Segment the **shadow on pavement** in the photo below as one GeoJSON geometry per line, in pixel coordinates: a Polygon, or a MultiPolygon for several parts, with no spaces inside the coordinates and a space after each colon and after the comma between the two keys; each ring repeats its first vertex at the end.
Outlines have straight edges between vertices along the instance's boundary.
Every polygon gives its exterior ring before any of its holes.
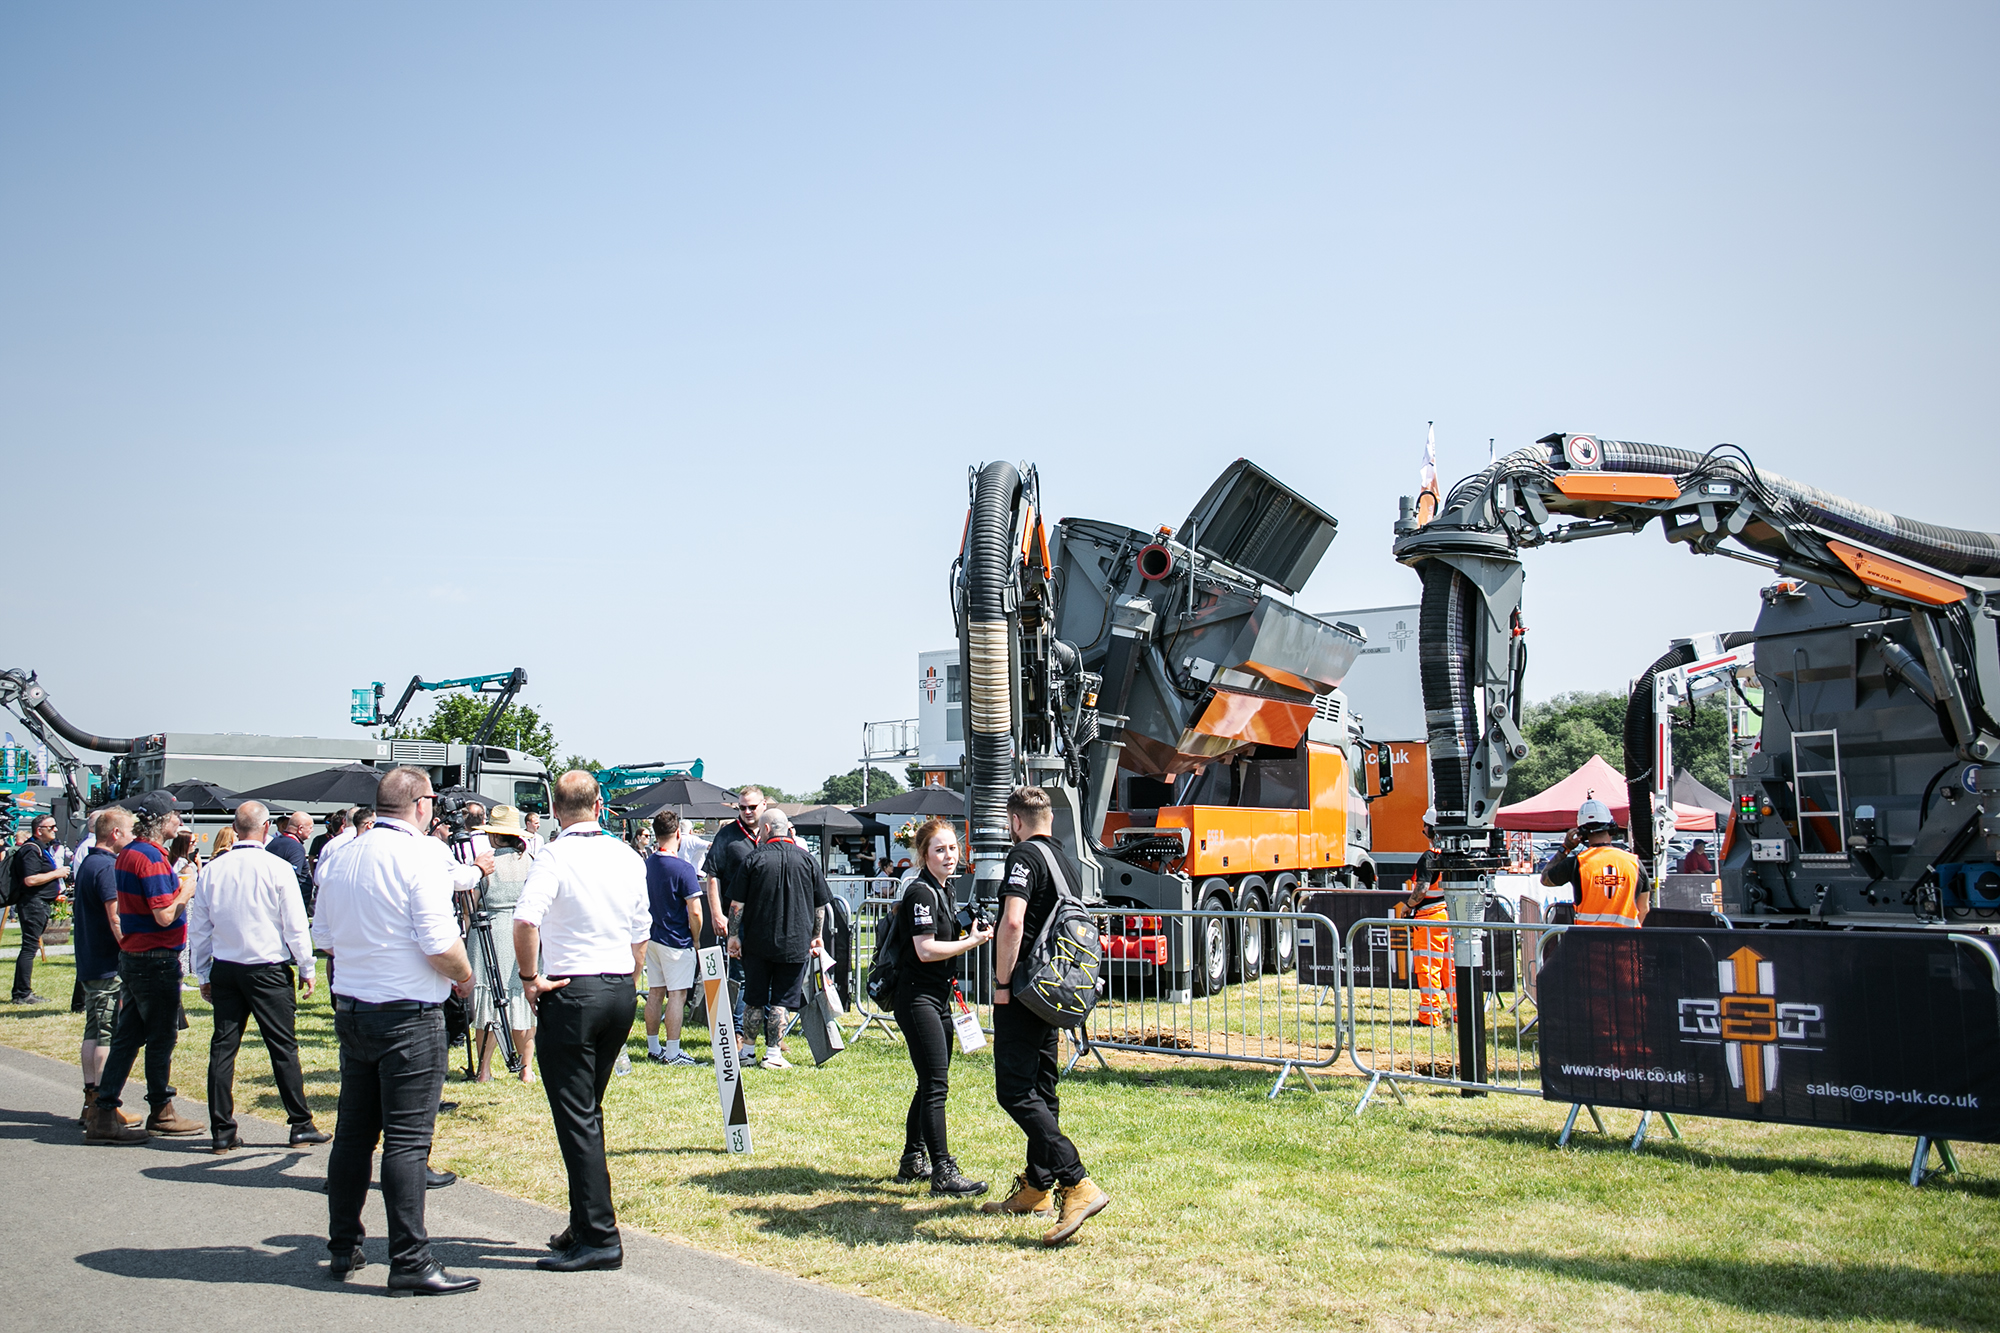
{"type": "Polygon", "coordinates": [[[272,1148],[267,1150],[247,1148],[218,1157],[206,1151],[207,1139],[202,1139],[202,1156],[179,1165],[146,1167],[140,1173],[150,1179],[169,1182],[220,1185],[241,1188],[287,1189],[322,1193],[323,1172],[312,1176],[289,1175],[287,1169],[309,1159],[312,1154],[296,1150],[272,1148]]]}
{"type": "MultiPolygon", "coordinates": [[[[75,1117],[42,1112],[0,1108],[0,1139],[29,1141],[56,1146],[83,1146],[82,1133],[75,1117]]],[[[77,1105],[81,1108],[80,1092],[77,1105]]]]}
{"type": "MultiPolygon", "coordinates": [[[[386,1239],[371,1237],[363,1244],[370,1264],[349,1283],[332,1282],[324,1275],[328,1256],[324,1237],[288,1234],[269,1237],[258,1246],[226,1245],[154,1249],[130,1247],[103,1250],[77,1255],[76,1263],[95,1271],[131,1279],[167,1279],[219,1284],[276,1285],[380,1297],[386,1274],[386,1239]]],[[[435,1257],[448,1268],[470,1271],[531,1269],[540,1252],[506,1241],[477,1237],[432,1237],[431,1246],[435,1257]]]]}
{"type": "Polygon", "coordinates": [[[1944,1328],[1990,1327],[2000,1301],[2000,1285],[1991,1274],[1939,1273],[1909,1266],[1734,1261],[1702,1257],[1616,1258],[1567,1257],[1534,1252],[1440,1249],[1438,1255],[1584,1281],[1609,1283],[1630,1290],[1689,1296],[1787,1320],[1833,1321],[1874,1317],[1944,1328]]]}

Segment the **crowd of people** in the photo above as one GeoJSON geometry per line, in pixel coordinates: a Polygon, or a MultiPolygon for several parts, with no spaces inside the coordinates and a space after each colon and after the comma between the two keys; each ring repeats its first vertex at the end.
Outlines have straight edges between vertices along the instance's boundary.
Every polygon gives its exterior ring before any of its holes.
{"type": "MultiPolygon", "coordinates": [[[[312,818],[243,800],[206,859],[165,793],[97,811],[76,854],[59,847],[54,818],[38,817],[11,861],[9,899],[24,926],[13,999],[33,1004],[32,965],[51,907],[66,890],[73,904],[85,1143],[115,1147],[207,1132],[215,1154],[241,1148],[233,1091],[236,1057],[252,1020],[269,1056],[292,1147],[332,1142],[327,1168],[329,1277],[343,1280],[365,1264],[361,1216],[379,1144],[391,1291],[434,1295],[473,1290],[479,1279],[446,1271],[428,1248],[423,1200],[442,1177],[427,1162],[448,1070],[452,1008],[478,1035],[477,1079],[490,1079],[500,1031],[510,1035],[522,1081],[541,1081],[570,1185],[570,1219],[538,1266],[560,1272],[620,1267],[623,1257],[605,1154],[603,1101],[643,1002],[648,1059],[669,1069],[698,1063],[680,1044],[702,948],[721,947],[728,958],[740,1064],[788,1070],[785,1037],[828,940],[831,889],[818,861],[795,839],[789,818],[753,786],[737,794],[737,817],[704,843],[669,810],[651,820],[643,849],[602,830],[603,800],[589,772],[567,772],[554,783],[555,837],[543,839],[535,814],[469,802],[447,820],[426,771],[405,766],[383,774],[374,806],[334,812],[315,839],[312,818]],[[297,1038],[297,1003],[315,994],[322,955],[340,1052],[338,1110],[332,1135],[319,1128],[306,1096],[297,1038]],[[171,1065],[190,983],[212,1008],[206,1126],[177,1112],[171,1065]],[[135,1063],[144,1079],[146,1116],[124,1109],[135,1063]]],[[[945,1122],[959,958],[993,941],[1003,980],[1056,904],[1051,862],[1022,850],[1040,840],[1075,883],[1075,866],[1053,841],[1046,793],[1022,787],[1007,807],[1018,847],[1005,866],[998,927],[958,912],[949,886],[960,864],[952,822],[929,819],[915,836],[916,867],[895,910],[913,957],[900,973],[893,1007],[916,1073],[895,1180],[946,1198],[974,1198],[988,1189],[959,1170],[945,1122]]],[[[1042,1240],[1058,1245],[1107,1204],[1060,1126],[1055,1030],[1010,1001],[1004,979],[994,995],[995,1099],[1027,1136],[1026,1164],[1008,1197],[983,1203],[987,1213],[1056,1217],[1042,1240]]]]}

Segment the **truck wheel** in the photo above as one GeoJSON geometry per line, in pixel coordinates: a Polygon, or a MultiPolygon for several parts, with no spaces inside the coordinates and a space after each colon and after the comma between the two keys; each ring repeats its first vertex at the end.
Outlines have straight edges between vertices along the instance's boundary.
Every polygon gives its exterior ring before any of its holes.
{"type": "MultiPolygon", "coordinates": [[[[1228,921],[1218,916],[1196,917],[1193,935],[1192,988],[1197,996],[1212,995],[1222,990],[1228,982],[1231,958],[1231,934],[1228,921]]],[[[1203,899],[1203,911],[1224,912],[1234,909],[1225,887],[1203,899]]]]}
{"type": "MultiPolygon", "coordinates": [[[[1266,947],[1266,927],[1272,923],[1255,920],[1242,920],[1237,923],[1236,946],[1232,960],[1232,969],[1237,980],[1255,981],[1265,974],[1268,955],[1266,947]]],[[[1244,912],[1259,912],[1268,910],[1267,888],[1260,876],[1247,876],[1241,883],[1237,901],[1244,912]]]]}
{"type": "MultiPolygon", "coordinates": [[[[1272,928],[1267,933],[1267,957],[1274,961],[1276,970],[1280,974],[1294,971],[1296,967],[1296,923],[1278,920],[1267,924],[1272,928]]],[[[1274,911],[1282,913],[1296,911],[1299,905],[1296,880],[1289,874],[1276,879],[1273,891],[1274,911]]]]}

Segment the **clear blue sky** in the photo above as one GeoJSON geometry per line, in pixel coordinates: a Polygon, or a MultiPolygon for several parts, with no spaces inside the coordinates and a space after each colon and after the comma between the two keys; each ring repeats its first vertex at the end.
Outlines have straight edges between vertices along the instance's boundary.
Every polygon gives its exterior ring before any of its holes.
{"type": "MultiPolygon", "coordinates": [[[[1767,467],[1932,522],[2000,529],[1992,402],[1996,345],[1996,13],[1992,6],[679,5],[11,5],[0,11],[0,446],[13,505],[0,660],[40,670],[63,711],[88,729],[343,733],[349,687],[524,666],[564,745],[610,762],[705,756],[714,776],[806,787],[851,763],[860,722],[912,713],[915,652],[951,642],[944,580],[962,525],[966,466],[1000,456],[1040,464],[1051,510],[1147,525],[1177,520],[1229,459],[1247,454],[1339,515],[1342,535],[1302,600],[1317,609],[1412,600],[1415,579],[1388,559],[1389,527],[1432,418],[1447,479],[1556,428],[1691,447],[1735,440],[1767,467]],[[550,639],[536,607],[576,598],[600,615],[589,643],[550,639]]],[[[1652,534],[1530,555],[1531,695],[1624,684],[1675,634],[1751,622],[1758,572],[1669,549],[1652,534]]]]}

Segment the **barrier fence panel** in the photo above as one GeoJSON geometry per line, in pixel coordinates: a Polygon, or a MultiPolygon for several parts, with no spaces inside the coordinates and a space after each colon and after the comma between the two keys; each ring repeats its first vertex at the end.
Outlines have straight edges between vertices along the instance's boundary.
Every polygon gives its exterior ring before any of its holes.
{"type": "MultiPolygon", "coordinates": [[[[1176,1001],[1164,977],[1189,970],[1189,952],[1218,928],[1228,939],[1245,930],[1284,931],[1301,940],[1338,938],[1328,918],[1310,913],[1150,911],[1094,907],[1105,952],[1104,986],[1089,1022],[1071,1036],[1073,1052],[1064,1073],[1092,1049],[1273,1067],[1279,1071],[1270,1093],[1275,1097],[1295,1070],[1310,1081],[1310,1071],[1328,1069],[1341,1056],[1344,1029],[1337,963],[1301,972],[1267,962],[1268,971],[1248,978],[1237,976],[1213,994],[1176,1001]]],[[[893,920],[894,900],[863,896],[851,917],[851,1012],[860,1019],[849,1041],[876,1026],[893,1032],[893,1014],[879,1010],[867,1000],[866,983],[875,952],[893,920]]],[[[992,1032],[994,950],[990,943],[961,957],[959,988],[987,1033],[992,1032]]],[[[1282,952],[1268,947],[1259,956],[1272,961],[1282,952]]]]}
{"type": "Polygon", "coordinates": [[[1348,926],[1345,949],[1347,1041],[1353,1065],[1369,1082],[1355,1113],[1365,1110],[1377,1088],[1385,1083],[1400,1101],[1399,1082],[1460,1088],[1469,1095],[1488,1092],[1541,1096],[1541,1067],[1535,977],[1537,955],[1545,940],[1568,929],[1564,926],[1445,919],[1367,918],[1348,926]]]}
{"type": "MultiPolygon", "coordinates": [[[[1341,991],[1332,978],[1296,968],[1297,950],[1262,949],[1262,974],[1245,976],[1232,970],[1230,982],[1209,994],[1176,1001],[1165,976],[1190,970],[1187,954],[1212,939],[1234,940],[1247,930],[1263,931],[1267,945],[1280,931],[1299,941],[1335,930],[1326,916],[1300,912],[1230,912],[1093,908],[1106,948],[1104,994],[1082,1029],[1087,1048],[1275,1067],[1279,1072],[1269,1094],[1274,1098],[1296,1070],[1312,1089],[1311,1071],[1329,1069],[1343,1053],[1341,991]]],[[[1231,950],[1239,966],[1246,950],[1231,950]]]]}

